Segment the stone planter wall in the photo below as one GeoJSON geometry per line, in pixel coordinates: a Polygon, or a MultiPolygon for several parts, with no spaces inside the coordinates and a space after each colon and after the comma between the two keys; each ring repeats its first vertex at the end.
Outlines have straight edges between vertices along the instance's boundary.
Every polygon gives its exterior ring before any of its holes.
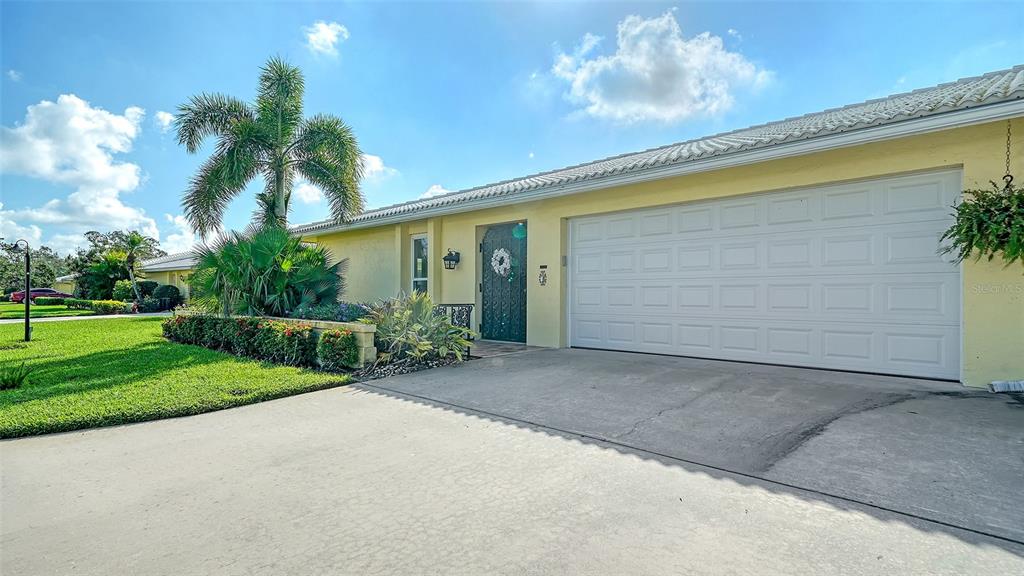
{"type": "MultiPolygon", "coordinates": [[[[264,319],[292,324],[309,324],[319,336],[322,332],[332,330],[346,330],[352,333],[359,348],[359,356],[358,365],[352,368],[361,368],[376,361],[377,353],[374,343],[376,329],[375,325],[356,322],[340,322],[277,317],[259,317],[264,319]]],[[[180,309],[174,311],[174,315],[189,315],[198,313],[184,309],[180,309]]]]}

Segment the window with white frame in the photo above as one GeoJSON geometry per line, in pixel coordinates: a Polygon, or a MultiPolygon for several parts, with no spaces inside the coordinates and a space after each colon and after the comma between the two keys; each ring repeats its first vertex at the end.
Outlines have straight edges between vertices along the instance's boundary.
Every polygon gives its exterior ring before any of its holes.
{"type": "Polygon", "coordinates": [[[412,292],[426,292],[428,285],[428,241],[426,235],[418,235],[412,237],[412,247],[411,251],[412,259],[412,292]]]}

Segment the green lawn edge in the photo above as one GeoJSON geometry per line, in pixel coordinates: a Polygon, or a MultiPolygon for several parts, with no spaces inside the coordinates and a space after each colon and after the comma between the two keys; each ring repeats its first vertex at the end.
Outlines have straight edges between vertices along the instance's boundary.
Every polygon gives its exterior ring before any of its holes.
{"type": "Polygon", "coordinates": [[[119,318],[106,320],[69,321],[38,324],[32,343],[20,342],[20,325],[0,325],[0,366],[25,364],[34,368],[28,384],[20,389],[0,391],[0,438],[7,439],[112,426],[201,414],[346,385],[354,381],[350,375],[267,364],[196,346],[168,342],[160,335],[160,318],[119,318]]]}
{"type": "MultiPolygon", "coordinates": [[[[72,317],[96,315],[94,311],[90,310],[74,309],[70,309],[63,305],[32,305],[30,308],[30,318],[72,317]]],[[[0,305],[0,320],[19,319],[24,317],[24,305],[20,303],[1,302],[0,305]]]]}

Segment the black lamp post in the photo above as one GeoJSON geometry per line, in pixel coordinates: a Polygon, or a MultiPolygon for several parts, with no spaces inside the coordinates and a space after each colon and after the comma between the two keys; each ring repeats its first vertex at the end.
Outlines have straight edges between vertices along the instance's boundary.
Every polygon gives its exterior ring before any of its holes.
{"type": "Polygon", "coordinates": [[[23,303],[24,301],[24,340],[27,342],[31,340],[30,312],[31,300],[31,257],[29,244],[25,239],[21,239],[14,243],[15,247],[23,243],[25,252],[25,285],[23,303]]]}

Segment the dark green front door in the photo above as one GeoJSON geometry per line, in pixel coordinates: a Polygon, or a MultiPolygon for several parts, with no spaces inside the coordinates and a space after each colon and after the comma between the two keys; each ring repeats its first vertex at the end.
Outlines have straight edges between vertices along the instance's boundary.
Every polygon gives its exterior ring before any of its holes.
{"type": "Polygon", "coordinates": [[[482,295],[481,336],[485,339],[519,342],[526,342],[527,236],[525,223],[491,226],[486,232],[481,247],[483,269],[481,287],[482,295]]]}

